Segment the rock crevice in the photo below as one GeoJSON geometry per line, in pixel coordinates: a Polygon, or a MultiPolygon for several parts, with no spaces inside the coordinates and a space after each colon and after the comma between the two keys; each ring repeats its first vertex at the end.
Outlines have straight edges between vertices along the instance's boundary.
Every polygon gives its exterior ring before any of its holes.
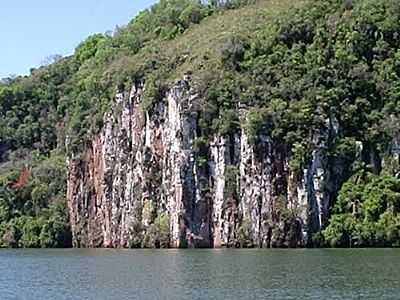
{"type": "MultiPolygon", "coordinates": [[[[340,164],[329,164],[326,149],[340,129],[335,119],[329,119],[325,127],[313,134],[314,151],[305,169],[293,173],[289,165],[290,155],[285,145],[272,140],[267,134],[260,134],[255,144],[250,143],[245,130],[238,130],[229,136],[212,136],[201,153],[196,148],[196,142],[203,137],[199,136],[198,112],[194,108],[199,98],[188,80],[176,82],[163,99],[154,103],[150,112],[143,113],[141,107],[144,87],[136,84],[129,93],[118,93],[112,110],[104,115],[104,126],[79,159],[70,154],[68,161],[68,187],[67,196],[73,235],[74,247],[130,247],[135,240],[138,246],[159,215],[168,216],[168,243],[170,247],[225,247],[245,246],[268,247],[300,247],[310,244],[312,234],[318,232],[326,223],[332,198],[340,185],[337,174],[341,172],[340,164]]],[[[156,235],[155,246],[160,245],[156,235]]]]}

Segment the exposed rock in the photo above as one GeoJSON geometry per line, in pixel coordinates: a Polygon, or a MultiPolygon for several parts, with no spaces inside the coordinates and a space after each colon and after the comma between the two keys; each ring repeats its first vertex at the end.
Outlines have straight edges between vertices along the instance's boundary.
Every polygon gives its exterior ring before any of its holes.
{"type": "MultiPolygon", "coordinates": [[[[199,137],[198,114],[194,108],[199,99],[187,79],[176,83],[163,100],[153,104],[151,112],[143,113],[140,107],[144,86],[136,85],[129,94],[119,93],[116,97],[113,109],[104,116],[104,127],[81,158],[70,157],[68,163],[68,201],[73,234],[74,247],[119,247],[138,246],[159,214],[169,215],[169,246],[174,247],[230,247],[239,246],[276,247],[296,247],[310,245],[312,234],[318,232],[326,223],[332,199],[341,183],[338,179],[342,171],[341,163],[330,163],[325,151],[339,132],[339,126],[334,118],[328,119],[325,127],[313,134],[313,152],[305,169],[299,172],[292,171],[289,166],[290,154],[285,145],[274,141],[267,134],[260,134],[255,145],[251,144],[244,129],[230,136],[214,136],[209,142],[206,151],[199,152],[195,144],[199,137]],[[246,242],[241,241],[243,232],[247,232],[246,242]],[[244,229],[244,224],[249,224],[249,228],[244,229]]],[[[161,245],[159,240],[154,246],[161,245]]]]}

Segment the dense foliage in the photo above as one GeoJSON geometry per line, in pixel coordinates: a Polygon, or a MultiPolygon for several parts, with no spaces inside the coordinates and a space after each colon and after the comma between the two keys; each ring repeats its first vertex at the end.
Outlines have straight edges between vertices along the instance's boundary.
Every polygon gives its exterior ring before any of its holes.
{"type": "Polygon", "coordinates": [[[400,246],[400,178],[384,173],[379,176],[362,170],[352,176],[349,181],[344,184],[334,208],[334,214],[328,227],[324,230],[323,234],[327,242],[332,246],[350,247],[353,246],[386,246],[391,247],[396,246],[400,246]]]}
{"type": "Polygon", "coordinates": [[[65,102],[63,85],[75,68],[66,60],[62,60],[57,63],[37,70],[32,70],[32,76],[25,78],[18,78],[3,82],[0,86],[0,247],[67,247],[71,245],[71,236],[65,201],[66,177],[64,150],[64,130],[65,102]]]}
{"type": "MultiPolygon", "coordinates": [[[[158,4],[140,14],[126,26],[111,33],[93,35],[77,47],[74,55],[33,71],[31,76],[7,79],[0,82],[0,241],[2,246],[25,247],[69,246],[70,239],[65,202],[65,152],[80,155],[88,140],[101,128],[104,112],[109,109],[116,90],[126,90],[133,84],[145,81],[146,87],[142,110],[151,110],[155,100],[162,98],[169,84],[185,74],[192,74],[202,100],[197,111],[201,128],[201,148],[206,148],[209,138],[216,132],[228,136],[242,128],[246,130],[252,143],[256,143],[259,135],[268,135],[287,152],[292,171],[299,172],[306,167],[314,147],[313,134],[326,126],[327,121],[340,124],[340,132],[327,146],[330,160],[344,166],[343,187],[333,210],[330,224],[322,234],[322,239],[332,246],[347,246],[398,245],[400,225],[398,216],[399,170],[395,163],[383,167],[375,162],[383,158],[389,160],[388,150],[399,129],[400,71],[400,2],[393,0],[364,0],[252,1],[248,0],[222,1],[161,0],[158,4]],[[365,145],[361,154],[357,154],[357,142],[365,145]],[[64,145],[68,135],[68,150],[64,145]],[[245,109],[247,114],[238,114],[245,109]]],[[[144,238],[146,246],[164,245],[169,237],[164,229],[168,217],[162,216],[154,222],[144,238]]],[[[249,224],[243,223],[240,233],[244,244],[250,244],[249,224]]]]}
{"type": "MultiPolygon", "coordinates": [[[[0,246],[5,247],[24,247],[28,248],[37,247],[67,247],[71,245],[71,237],[66,210],[65,194],[66,178],[64,156],[53,153],[48,158],[37,155],[28,160],[7,163],[2,165],[0,176],[0,246]]],[[[36,155],[39,152],[33,152],[32,155],[36,155]]]]}

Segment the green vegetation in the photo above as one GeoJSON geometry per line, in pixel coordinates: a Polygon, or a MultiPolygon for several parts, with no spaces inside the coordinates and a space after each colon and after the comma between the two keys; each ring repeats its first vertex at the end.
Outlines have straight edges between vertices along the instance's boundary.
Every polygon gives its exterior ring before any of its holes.
{"type": "Polygon", "coordinates": [[[170,222],[169,217],[167,213],[162,212],[158,215],[154,221],[146,230],[142,244],[142,247],[149,248],[169,248],[170,242],[170,222]]]}
{"type": "Polygon", "coordinates": [[[49,158],[36,157],[29,161],[21,161],[10,164],[10,169],[5,165],[2,166],[0,178],[0,247],[22,247],[26,248],[47,247],[67,247],[71,246],[71,235],[69,225],[69,221],[66,213],[65,190],[65,174],[64,157],[56,154],[51,154],[49,158]]]}
{"type": "Polygon", "coordinates": [[[247,218],[243,219],[239,228],[238,233],[238,239],[240,246],[241,247],[245,248],[249,248],[254,247],[254,242],[253,242],[251,225],[251,220],[247,218]]]}
{"type": "Polygon", "coordinates": [[[334,213],[329,225],[323,232],[324,237],[326,241],[330,246],[339,247],[348,247],[385,246],[389,247],[400,246],[400,179],[387,174],[375,175],[367,171],[361,170],[350,178],[350,180],[344,184],[334,208],[334,213]]]}
{"type": "MultiPolygon", "coordinates": [[[[2,246],[23,247],[58,247],[71,245],[65,205],[65,154],[74,153],[76,158],[85,148],[85,144],[102,127],[102,115],[109,109],[117,90],[126,91],[134,84],[145,82],[146,89],[142,105],[143,112],[151,110],[155,102],[162,99],[171,83],[191,73],[199,94],[198,112],[200,129],[196,147],[203,166],[208,142],[214,133],[229,136],[244,127],[251,143],[256,144],[260,136],[267,135],[287,153],[290,169],[297,174],[305,167],[314,148],[313,133],[325,129],[327,120],[336,120],[341,128],[334,141],[326,145],[330,160],[345,165],[344,184],[333,210],[330,224],[322,234],[327,243],[334,246],[398,245],[399,223],[398,213],[399,167],[393,162],[391,171],[381,171],[379,166],[372,166],[369,173],[354,166],[357,141],[369,147],[379,158],[383,157],[398,129],[400,104],[400,2],[393,0],[298,0],[253,0],[211,1],[207,4],[189,0],[161,0],[158,4],[140,14],[126,26],[110,34],[95,34],[82,43],[72,56],[32,71],[30,76],[5,79],[0,84],[0,241],[2,246]]],[[[168,217],[160,214],[145,231],[138,225],[131,229],[142,234],[132,245],[167,246],[168,217]]],[[[227,169],[228,189],[236,190],[237,171],[233,165],[227,169]]],[[[244,242],[247,230],[244,222],[241,229],[244,242]]]]}
{"type": "Polygon", "coordinates": [[[168,214],[164,212],[157,214],[157,213],[153,204],[152,201],[146,201],[143,208],[142,217],[143,222],[139,222],[133,225],[130,230],[131,238],[129,242],[129,248],[169,248],[170,244],[170,219],[168,214]],[[142,223],[147,223],[146,225],[142,223]]]}

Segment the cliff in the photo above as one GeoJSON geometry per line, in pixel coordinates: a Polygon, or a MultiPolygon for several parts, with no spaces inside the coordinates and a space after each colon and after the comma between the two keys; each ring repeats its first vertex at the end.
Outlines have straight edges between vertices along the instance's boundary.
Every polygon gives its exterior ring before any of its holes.
{"type": "MultiPolygon", "coordinates": [[[[323,127],[312,133],[312,155],[305,168],[298,172],[291,171],[289,165],[290,158],[286,145],[272,140],[268,135],[259,135],[255,144],[250,144],[245,130],[241,129],[229,136],[214,136],[206,148],[197,145],[202,138],[199,134],[198,114],[196,110],[199,98],[192,88],[190,78],[178,82],[168,91],[163,99],[154,105],[154,109],[144,114],[140,108],[144,86],[139,84],[133,87],[131,92],[117,94],[112,110],[104,115],[104,128],[90,143],[82,158],[76,159],[72,156],[68,163],[68,189],[67,196],[73,235],[73,245],[77,247],[129,247],[134,240],[141,245],[150,225],[160,214],[168,216],[168,243],[164,246],[179,247],[219,247],[223,246],[294,247],[311,245],[313,234],[318,233],[326,224],[332,202],[343,180],[343,164],[339,161],[329,161],[326,153],[340,131],[340,127],[336,119],[327,119],[323,127]]],[[[156,234],[151,243],[145,246],[158,247],[160,242],[156,234]]],[[[240,113],[242,118],[246,118],[246,110],[242,109],[240,113]]]]}

